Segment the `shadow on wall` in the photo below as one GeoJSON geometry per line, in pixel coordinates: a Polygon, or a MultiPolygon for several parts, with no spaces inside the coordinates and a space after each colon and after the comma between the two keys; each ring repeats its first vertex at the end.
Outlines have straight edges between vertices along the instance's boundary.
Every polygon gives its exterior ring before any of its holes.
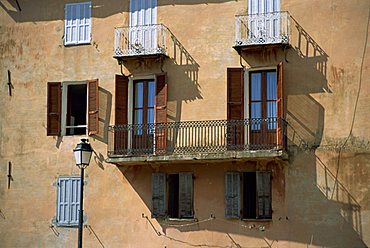
{"type": "MultiPolygon", "coordinates": [[[[0,7],[16,22],[36,22],[43,21],[64,20],[64,7],[66,3],[80,2],[82,1],[61,0],[55,3],[55,1],[43,0],[36,0],[38,1],[30,0],[0,0],[0,7]]],[[[129,10],[129,1],[103,0],[92,0],[93,5],[92,16],[98,18],[105,18],[119,13],[128,12],[129,10]]],[[[173,5],[186,5],[209,4],[213,4],[236,1],[234,0],[178,0],[172,1],[166,0],[158,1],[158,6],[173,5]]]]}
{"type": "Polygon", "coordinates": [[[152,74],[166,72],[168,77],[168,87],[167,114],[169,122],[176,122],[181,120],[181,111],[183,102],[190,102],[198,99],[202,99],[201,89],[198,81],[199,65],[177,38],[170,32],[170,37],[168,45],[168,58],[139,58],[126,60],[124,65],[131,75],[135,76],[140,75],[152,74]]]}
{"type": "MultiPolygon", "coordinates": [[[[259,239],[258,247],[273,247],[273,243],[281,241],[289,241],[303,244],[324,247],[367,247],[362,240],[361,219],[361,207],[341,182],[333,191],[326,192],[333,180],[333,175],[324,163],[319,163],[314,151],[305,151],[298,148],[300,153],[290,165],[289,173],[285,173],[287,183],[285,187],[285,196],[281,196],[276,188],[285,175],[279,175],[280,168],[274,170],[273,179],[273,188],[275,192],[273,196],[273,220],[269,222],[259,222],[224,219],[224,171],[239,166],[234,164],[227,165],[216,164],[212,166],[191,163],[180,165],[173,164],[169,165],[137,165],[128,168],[119,167],[123,175],[143,202],[147,209],[151,210],[151,173],[159,171],[165,171],[170,174],[182,171],[192,171],[194,175],[194,198],[195,222],[180,222],[159,220],[143,215],[142,221],[137,222],[138,225],[151,226],[148,230],[154,232],[159,239],[167,239],[176,244],[185,244],[189,246],[220,247],[230,247],[231,243],[243,247],[248,247],[249,243],[244,243],[240,236],[253,237],[255,241],[259,239]],[[206,235],[203,240],[198,238],[193,239],[192,235],[204,230],[222,234],[218,236],[214,233],[214,240],[206,235]],[[229,246],[218,245],[221,243],[229,243],[229,246]],[[174,237],[175,229],[179,232],[174,237]],[[211,184],[212,190],[208,191],[211,184]]],[[[249,161],[247,165],[239,165],[246,169],[253,167],[249,161]]]]}

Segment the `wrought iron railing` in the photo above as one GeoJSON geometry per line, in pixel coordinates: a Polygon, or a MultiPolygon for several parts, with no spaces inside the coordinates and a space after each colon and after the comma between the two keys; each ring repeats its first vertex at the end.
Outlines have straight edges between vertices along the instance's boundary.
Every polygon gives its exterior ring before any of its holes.
{"type": "Polygon", "coordinates": [[[257,119],[235,120],[189,121],[140,125],[118,125],[109,127],[108,157],[129,157],[146,156],[186,154],[203,153],[218,153],[228,151],[245,151],[268,150],[282,150],[285,146],[285,123],[283,119],[278,118],[257,119]]]}
{"type": "Polygon", "coordinates": [[[151,25],[147,25],[126,27],[119,27],[115,28],[114,55],[115,58],[134,56],[149,55],[156,55],[160,54],[167,55],[168,53],[169,39],[171,39],[171,34],[168,28],[162,24],[155,24],[151,25]]]}
{"type": "Polygon", "coordinates": [[[235,46],[261,45],[264,44],[289,44],[290,34],[290,16],[288,12],[269,12],[271,13],[256,14],[244,15],[240,15],[236,16],[236,41],[235,46]]]}

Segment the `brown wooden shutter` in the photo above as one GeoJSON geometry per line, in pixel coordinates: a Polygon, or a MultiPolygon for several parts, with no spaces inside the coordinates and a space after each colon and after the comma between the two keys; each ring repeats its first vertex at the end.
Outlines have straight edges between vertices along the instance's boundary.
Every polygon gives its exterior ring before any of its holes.
{"type": "Polygon", "coordinates": [[[283,102],[284,102],[283,95],[283,64],[281,61],[277,67],[277,144],[279,148],[284,148],[284,120],[283,121],[284,115],[284,109],[283,102]]]}
{"type": "Polygon", "coordinates": [[[243,68],[227,68],[227,108],[228,130],[227,129],[228,136],[228,149],[241,149],[244,143],[244,127],[243,123],[244,115],[244,72],[243,68]]]}
{"type": "Polygon", "coordinates": [[[96,80],[89,80],[88,83],[88,133],[89,135],[98,134],[99,130],[99,88],[98,79],[94,79],[96,80]]]}
{"type": "Polygon", "coordinates": [[[167,118],[167,75],[168,74],[165,73],[156,75],[156,86],[155,109],[155,119],[156,127],[155,131],[156,143],[155,141],[156,146],[155,150],[156,154],[161,154],[165,153],[167,145],[167,130],[166,128],[167,118]]]}
{"type": "Polygon", "coordinates": [[[115,125],[114,134],[115,140],[114,144],[115,150],[115,154],[123,154],[127,150],[128,140],[128,134],[129,134],[127,126],[128,122],[128,89],[129,77],[122,75],[116,75],[115,80],[115,125]]]}
{"type": "Polygon", "coordinates": [[[50,136],[59,136],[61,131],[61,83],[59,82],[48,82],[47,89],[47,135],[50,136]]]}

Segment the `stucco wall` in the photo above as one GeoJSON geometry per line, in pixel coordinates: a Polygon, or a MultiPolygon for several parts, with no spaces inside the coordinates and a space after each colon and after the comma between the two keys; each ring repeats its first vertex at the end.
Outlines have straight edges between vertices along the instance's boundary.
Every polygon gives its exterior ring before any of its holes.
{"type": "MultiPolygon", "coordinates": [[[[85,203],[87,226],[84,230],[84,247],[189,247],[193,246],[240,247],[364,247],[370,246],[370,199],[368,183],[370,179],[370,124],[367,119],[370,113],[370,86],[368,21],[370,5],[368,1],[309,1],[281,0],[281,9],[289,11],[296,21],[292,23],[292,48],[284,50],[265,49],[261,52],[242,54],[242,64],[247,68],[277,65],[282,60],[284,65],[284,90],[286,118],[288,122],[289,160],[222,161],[210,163],[169,163],[122,167],[103,162],[107,156],[107,125],[114,123],[114,75],[120,73],[120,68],[113,57],[114,27],[128,25],[128,1],[93,1],[92,45],[66,47],[63,45],[65,1],[19,1],[22,11],[18,11],[14,1],[0,0],[0,241],[1,247],[69,247],[77,244],[77,229],[56,227],[51,224],[56,212],[56,179],[61,175],[78,175],[79,171],[74,164],[72,150],[79,141],[80,136],[46,137],[46,82],[99,79],[100,121],[100,134],[89,138],[96,153],[86,172],[85,203]],[[224,218],[224,172],[232,170],[246,171],[255,169],[256,165],[273,169],[273,218],[271,222],[230,221],[224,218]],[[212,213],[215,219],[187,227],[171,227],[150,217],[151,188],[150,183],[151,173],[156,171],[167,172],[190,171],[194,173],[194,206],[196,219],[207,220],[212,213]],[[11,71],[13,94],[9,97],[7,69],[11,71]],[[9,190],[7,180],[9,160],[12,165],[12,179],[9,190]],[[161,232],[160,237],[142,214],[148,216],[155,229],[161,232]]],[[[205,1],[201,0],[171,1],[158,0],[158,21],[168,26],[182,45],[184,55],[193,58],[188,62],[180,61],[180,57],[171,57],[165,61],[163,67],[169,77],[168,116],[169,120],[202,120],[226,118],[226,67],[240,67],[239,55],[233,48],[235,15],[246,11],[247,1],[221,0],[205,1]]],[[[125,74],[149,74],[161,71],[158,64],[135,61],[125,64],[125,74]]]]}

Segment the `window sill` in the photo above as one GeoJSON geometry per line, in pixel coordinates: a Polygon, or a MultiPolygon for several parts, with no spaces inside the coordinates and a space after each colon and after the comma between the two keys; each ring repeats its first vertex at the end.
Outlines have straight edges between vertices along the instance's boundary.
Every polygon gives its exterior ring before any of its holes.
{"type": "Polygon", "coordinates": [[[65,48],[66,47],[81,46],[84,45],[91,45],[91,41],[87,42],[79,43],[66,43],[68,44],[64,43],[65,48]]]}
{"type": "Polygon", "coordinates": [[[272,222],[272,219],[248,219],[243,218],[240,220],[244,221],[249,222],[272,222]]]}

